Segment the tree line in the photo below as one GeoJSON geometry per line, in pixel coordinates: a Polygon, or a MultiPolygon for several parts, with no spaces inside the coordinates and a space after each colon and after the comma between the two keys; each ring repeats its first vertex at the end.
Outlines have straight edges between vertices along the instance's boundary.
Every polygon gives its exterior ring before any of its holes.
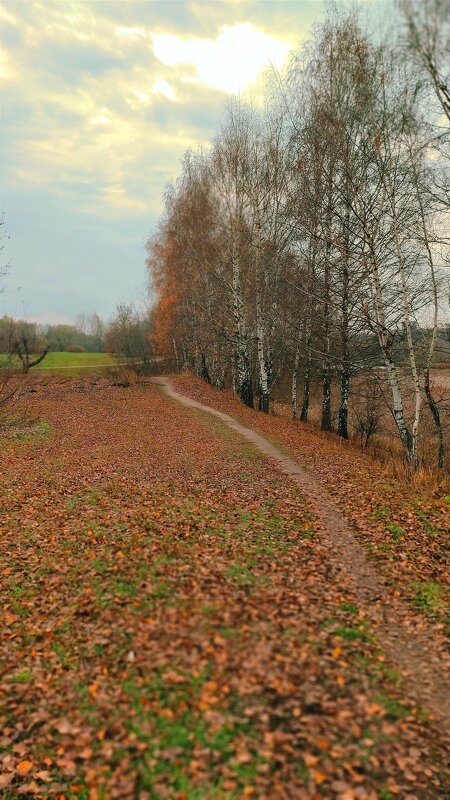
{"type": "Polygon", "coordinates": [[[75,325],[66,324],[42,325],[32,321],[4,316],[0,318],[0,353],[4,354],[13,353],[21,341],[26,340],[31,353],[36,353],[47,348],[55,351],[78,352],[104,352],[106,325],[97,314],[87,315],[83,314],[75,325]]]}
{"type": "Polygon", "coordinates": [[[292,416],[307,421],[313,384],[321,386],[321,427],[348,439],[352,381],[358,376],[384,391],[410,467],[418,467],[421,424],[427,414],[436,429],[438,465],[444,467],[445,449],[442,409],[434,395],[430,372],[441,344],[445,321],[440,317],[449,300],[444,268],[448,263],[449,157],[448,142],[450,111],[446,56],[449,38],[448,5],[440,0],[401,4],[401,40],[378,43],[362,29],[357,12],[343,13],[332,9],[313,37],[292,59],[284,75],[270,75],[263,108],[239,98],[230,99],[217,135],[209,147],[185,152],[179,177],[165,192],[165,210],[155,233],[148,242],[148,265],[155,295],[152,321],[154,346],[180,369],[189,368],[219,388],[229,383],[244,403],[268,413],[274,385],[289,378],[292,416]]]}
{"type": "Polygon", "coordinates": [[[12,355],[27,352],[31,355],[36,356],[50,351],[99,353],[103,352],[127,359],[134,359],[146,364],[151,357],[150,336],[151,331],[149,314],[145,311],[140,311],[132,304],[119,304],[110,319],[106,322],[101,319],[97,313],[79,315],[77,323],[73,325],[67,324],[42,325],[35,322],[6,316],[0,317],[0,352],[3,356],[3,361],[12,355]]]}

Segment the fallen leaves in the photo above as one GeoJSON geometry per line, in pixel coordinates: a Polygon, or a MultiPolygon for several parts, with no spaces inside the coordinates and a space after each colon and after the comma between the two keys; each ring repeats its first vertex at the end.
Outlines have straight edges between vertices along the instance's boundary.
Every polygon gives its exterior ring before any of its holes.
{"type": "Polygon", "coordinates": [[[5,444],[9,466],[4,485],[1,552],[3,562],[2,601],[7,623],[2,632],[0,787],[13,796],[98,799],[219,797],[307,800],[378,800],[382,790],[401,800],[417,795],[422,800],[445,796],[445,761],[438,738],[388,671],[347,586],[338,574],[329,579],[329,560],[307,501],[268,462],[217,426],[167,400],[154,388],[106,389],[92,393],[34,397],[35,410],[50,420],[53,433],[44,441],[5,444]]]}
{"type": "Polygon", "coordinates": [[[450,540],[449,507],[441,489],[440,496],[384,474],[378,463],[356,447],[283,416],[264,415],[246,408],[227,391],[219,392],[194,376],[185,374],[173,377],[174,388],[190,397],[231,415],[277,442],[300,464],[311,470],[327,492],[335,497],[355,527],[361,542],[368,550],[388,578],[394,594],[401,592],[411,603],[412,609],[426,614],[430,622],[435,621],[437,629],[446,628],[450,635],[450,540]]]}
{"type": "Polygon", "coordinates": [[[0,789],[4,789],[10,785],[14,779],[15,776],[13,771],[8,773],[4,773],[3,775],[0,775],[0,789]]]}
{"type": "Polygon", "coordinates": [[[28,774],[32,768],[33,766],[33,761],[23,760],[18,763],[16,767],[17,772],[20,777],[24,776],[28,774]]]}

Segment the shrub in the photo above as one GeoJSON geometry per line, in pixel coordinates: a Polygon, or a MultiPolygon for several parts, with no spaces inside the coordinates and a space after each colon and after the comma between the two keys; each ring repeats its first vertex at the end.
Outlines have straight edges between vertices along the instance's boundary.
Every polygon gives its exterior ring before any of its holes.
{"type": "Polygon", "coordinates": [[[76,353],[84,353],[85,349],[80,345],[74,344],[70,344],[65,347],[65,352],[76,353]]]}
{"type": "Polygon", "coordinates": [[[133,367],[124,365],[120,367],[115,376],[114,385],[126,388],[134,386],[140,382],[140,378],[139,371],[133,367]]]}
{"type": "Polygon", "coordinates": [[[23,376],[7,362],[0,362],[0,430],[8,421],[10,410],[18,400],[24,387],[23,376]]]}
{"type": "Polygon", "coordinates": [[[381,417],[382,397],[381,390],[377,380],[369,380],[358,399],[354,411],[354,433],[356,437],[360,439],[361,447],[367,447],[373,436],[379,431],[381,417]]]}

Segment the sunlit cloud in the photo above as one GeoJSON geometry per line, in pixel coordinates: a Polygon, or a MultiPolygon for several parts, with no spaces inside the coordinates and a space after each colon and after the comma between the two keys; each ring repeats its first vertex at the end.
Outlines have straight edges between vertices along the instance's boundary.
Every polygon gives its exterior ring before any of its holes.
{"type": "Polygon", "coordinates": [[[236,93],[241,91],[254,81],[262,70],[272,64],[277,68],[281,67],[292,47],[290,43],[278,40],[257,29],[249,23],[243,23],[232,26],[223,26],[216,40],[208,39],[186,38],[170,34],[156,33],[153,39],[153,53],[166,66],[185,65],[194,65],[196,73],[194,79],[227,93],[236,93]]]}
{"type": "MultiPolygon", "coordinates": [[[[96,205],[90,213],[107,214],[122,204],[143,214],[144,196],[132,198],[127,184],[135,174],[142,176],[146,168],[145,159],[150,158],[149,169],[153,168],[149,143],[162,153],[172,141],[170,164],[176,169],[184,147],[205,143],[202,105],[210,106],[207,92],[232,93],[250,87],[269,63],[280,67],[291,48],[291,43],[269,35],[248,22],[217,26],[215,36],[201,38],[152,29],[149,24],[116,24],[115,19],[101,15],[102,4],[75,1],[59,4],[30,3],[27,15],[14,5],[7,7],[4,17],[8,24],[19,30],[25,47],[23,74],[18,78],[15,53],[5,49],[1,66],[6,80],[16,81],[18,94],[12,100],[18,103],[22,91],[24,115],[28,113],[28,124],[18,126],[11,147],[13,157],[9,170],[16,180],[46,185],[56,180],[55,192],[60,195],[74,185],[82,186],[93,180],[98,188],[96,205]],[[163,105],[168,102],[190,109],[190,121],[188,125],[180,118],[178,124],[163,105]],[[63,70],[52,68],[52,58],[60,60],[63,70]],[[99,60],[99,53],[111,53],[110,61],[99,60]],[[115,60],[119,54],[123,55],[122,63],[115,60]]],[[[204,12],[213,7],[205,4],[204,12]]],[[[79,208],[87,208],[83,200],[79,208]]]]}
{"type": "Polygon", "coordinates": [[[119,26],[114,28],[114,33],[116,37],[130,41],[142,40],[146,38],[146,30],[142,27],[131,27],[119,26]]]}
{"type": "Polygon", "coordinates": [[[160,94],[164,96],[170,100],[176,100],[176,94],[174,90],[171,85],[164,80],[160,79],[154,84],[153,89],[154,94],[160,94]]]}
{"type": "Polygon", "coordinates": [[[5,50],[0,50],[0,80],[3,85],[8,81],[12,81],[18,77],[18,71],[16,67],[10,54],[5,50]]]}
{"type": "Polygon", "coordinates": [[[19,18],[15,15],[13,9],[11,5],[2,4],[0,7],[0,19],[4,22],[10,23],[12,25],[19,25],[19,18]]]}
{"type": "Polygon", "coordinates": [[[115,184],[107,186],[100,190],[94,202],[88,202],[82,205],[84,213],[94,213],[99,200],[105,202],[116,211],[136,213],[142,214],[148,211],[148,201],[144,198],[135,197],[130,195],[126,187],[122,184],[115,184]]]}
{"type": "Polygon", "coordinates": [[[91,121],[90,119],[92,125],[110,125],[111,121],[112,121],[110,116],[109,116],[107,112],[106,112],[91,118],[91,121]]]}
{"type": "MultiPolygon", "coordinates": [[[[260,97],[264,70],[270,65],[280,68],[311,22],[321,0],[302,0],[301,5],[283,0],[263,3],[259,0],[233,1],[156,0],[148,3],[132,0],[35,0],[0,0],[0,73],[3,110],[3,204],[12,248],[5,257],[13,263],[18,286],[33,287],[31,302],[50,320],[76,303],[78,311],[90,303],[101,311],[101,303],[82,299],[98,289],[105,307],[111,308],[113,291],[124,291],[127,280],[123,273],[126,239],[132,241],[135,276],[144,269],[142,244],[161,212],[165,185],[178,175],[184,150],[209,143],[220,122],[226,93],[247,91],[260,97]],[[77,274],[95,249],[95,264],[103,263],[103,273],[88,272],[81,281],[77,274]],[[71,269],[74,282],[70,291],[56,286],[55,275],[65,282],[71,269]],[[48,305],[47,291],[53,292],[55,309],[48,305]]],[[[0,299],[5,304],[9,295],[3,294],[0,299]]]]}

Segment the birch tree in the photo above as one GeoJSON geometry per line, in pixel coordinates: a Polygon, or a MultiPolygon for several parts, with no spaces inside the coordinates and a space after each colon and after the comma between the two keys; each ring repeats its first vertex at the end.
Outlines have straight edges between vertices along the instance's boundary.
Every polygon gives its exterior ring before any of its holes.
{"type": "MultiPolygon", "coordinates": [[[[443,169],[445,130],[435,131],[436,116],[425,119],[431,84],[445,111],[447,98],[440,60],[442,32],[436,25],[432,48],[413,0],[404,7],[413,21],[421,50],[417,51],[431,83],[427,84],[386,45],[375,45],[361,29],[356,15],[331,12],[308,46],[294,58],[284,78],[277,81],[263,110],[235,99],[228,103],[225,119],[209,149],[186,154],[179,179],[166,193],[166,212],[150,247],[149,263],[157,297],[154,314],[155,337],[173,357],[178,368],[188,368],[220,387],[229,382],[243,402],[252,408],[256,393],[261,411],[268,412],[274,385],[289,380],[293,419],[308,420],[312,388],[321,388],[321,426],[324,431],[335,429],[344,440],[352,435],[353,382],[358,373],[385,395],[409,465],[415,470],[420,464],[423,421],[432,419],[438,441],[438,464],[445,463],[445,444],[440,410],[430,377],[440,322],[441,267],[448,255],[448,242],[442,227],[449,194],[443,169]]],[[[425,0],[430,7],[439,8],[439,0],[425,0]]],[[[362,421],[353,413],[359,430],[362,421]]]]}
{"type": "Polygon", "coordinates": [[[411,52],[419,65],[427,75],[434,93],[446,118],[450,123],[450,8],[447,0],[400,0],[399,4],[405,19],[407,31],[407,41],[411,52]]]}

